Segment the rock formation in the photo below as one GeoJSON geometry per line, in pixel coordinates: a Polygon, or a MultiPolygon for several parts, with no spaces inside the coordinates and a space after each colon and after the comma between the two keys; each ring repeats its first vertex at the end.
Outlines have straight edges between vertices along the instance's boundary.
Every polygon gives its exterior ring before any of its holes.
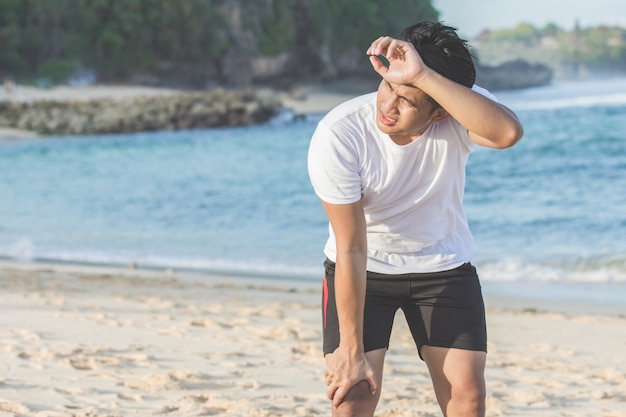
{"type": "Polygon", "coordinates": [[[208,92],[178,93],[168,95],[142,96],[121,99],[105,98],[85,100],[54,101],[50,100],[24,101],[0,101],[0,126],[37,132],[41,134],[92,134],[123,133],[143,131],[172,130],[245,125],[264,122],[279,112],[280,104],[276,99],[260,96],[250,91],[228,90],[219,89],[208,92]]]}
{"type": "Polygon", "coordinates": [[[503,90],[511,90],[532,87],[541,86],[549,84],[552,80],[553,72],[550,68],[542,64],[533,64],[520,60],[506,62],[497,66],[488,66],[475,63],[476,67],[476,83],[492,91],[503,90]]]}

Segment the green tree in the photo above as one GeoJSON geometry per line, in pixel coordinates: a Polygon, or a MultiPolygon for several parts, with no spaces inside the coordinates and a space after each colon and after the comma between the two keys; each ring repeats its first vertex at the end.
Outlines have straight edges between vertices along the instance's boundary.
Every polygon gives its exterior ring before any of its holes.
{"type": "Polygon", "coordinates": [[[497,30],[492,32],[489,40],[496,41],[506,41],[523,43],[527,45],[533,45],[539,40],[541,36],[539,32],[532,24],[526,23],[522,23],[511,29],[497,30]]]}
{"type": "Polygon", "coordinates": [[[373,39],[382,34],[398,35],[405,26],[419,20],[434,20],[439,16],[429,0],[398,0],[386,3],[375,0],[188,0],[181,1],[159,0],[0,0],[0,41],[4,47],[0,58],[0,71],[25,79],[41,77],[60,82],[76,70],[87,69],[95,71],[101,80],[125,80],[136,74],[182,73],[199,78],[211,76],[226,79],[231,76],[223,70],[225,61],[238,54],[243,60],[261,56],[273,57],[286,52],[296,67],[298,62],[310,63],[306,73],[314,74],[324,69],[319,57],[326,51],[330,59],[336,59],[351,50],[363,51],[373,39]]]}
{"type": "MultiPolygon", "coordinates": [[[[320,41],[327,45],[333,58],[340,56],[349,48],[355,48],[359,51],[365,51],[371,42],[381,35],[399,36],[404,28],[420,21],[437,21],[438,13],[433,7],[430,1],[410,0],[397,0],[393,2],[389,2],[350,0],[317,0],[316,5],[321,11],[313,14],[317,20],[315,24],[326,29],[319,34],[320,41]]],[[[364,60],[363,69],[369,70],[369,64],[364,60]]]]}

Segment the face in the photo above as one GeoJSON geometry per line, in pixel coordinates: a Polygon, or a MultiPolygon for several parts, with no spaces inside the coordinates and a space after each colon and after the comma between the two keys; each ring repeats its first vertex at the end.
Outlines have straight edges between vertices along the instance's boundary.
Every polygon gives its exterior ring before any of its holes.
{"type": "Polygon", "coordinates": [[[399,145],[405,145],[415,140],[433,123],[443,120],[448,114],[441,108],[437,107],[429,100],[427,95],[417,88],[403,85],[391,84],[383,79],[377,92],[377,111],[376,115],[378,129],[387,134],[399,145]]]}

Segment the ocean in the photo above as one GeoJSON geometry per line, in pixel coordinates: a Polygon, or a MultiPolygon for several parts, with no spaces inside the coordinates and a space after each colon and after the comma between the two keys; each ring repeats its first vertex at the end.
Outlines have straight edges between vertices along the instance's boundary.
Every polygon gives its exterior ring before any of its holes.
{"type": "MultiPolygon", "coordinates": [[[[327,236],[327,221],[307,176],[306,159],[309,139],[322,114],[295,120],[288,112],[267,123],[249,127],[113,135],[48,137],[0,141],[0,259],[22,262],[65,262],[195,270],[294,280],[317,280],[322,276],[323,246],[327,236]]],[[[503,151],[477,147],[469,160],[465,204],[477,248],[474,260],[484,285],[526,283],[528,289],[545,282],[554,294],[579,285],[582,297],[590,287],[607,289],[602,296],[625,303],[626,296],[626,78],[567,83],[495,94],[501,102],[516,111],[525,128],[525,136],[517,146],[503,151]]]]}

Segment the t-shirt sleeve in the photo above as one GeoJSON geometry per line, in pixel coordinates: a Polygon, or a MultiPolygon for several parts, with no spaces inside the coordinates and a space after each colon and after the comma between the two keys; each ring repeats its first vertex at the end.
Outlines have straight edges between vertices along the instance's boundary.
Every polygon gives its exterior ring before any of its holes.
{"type": "Polygon", "coordinates": [[[454,138],[457,141],[463,145],[467,152],[471,153],[475,147],[475,143],[472,141],[466,128],[460,124],[457,120],[450,117],[439,123],[435,128],[438,129],[442,129],[444,135],[450,139],[454,138]]]}
{"type": "Polygon", "coordinates": [[[472,90],[490,99],[495,102],[499,102],[496,96],[491,93],[491,92],[484,88],[475,84],[472,86],[472,90]]]}
{"type": "Polygon", "coordinates": [[[361,200],[361,179],[357,151],[346,134],[341,136],[321,123],[315,130],[310,143],[308,155],[308,170],[311,183],[317,196],[324,201],[333,204],[350,204],[361,200]]]}
{"type": "MultiPolygon", "coordinates": [[[[475,143],[471,139],[468,132],[458,121],[454,120],[455,121],[451,121],[452,127],[459,138],[469,152],[473,151],[475,147],[475,143]]],[[[484,88],[475,84],[472,86],[472,90],[486,97],[495,102],[498,102],[498,99],[491,92],[484,88]]]]}

